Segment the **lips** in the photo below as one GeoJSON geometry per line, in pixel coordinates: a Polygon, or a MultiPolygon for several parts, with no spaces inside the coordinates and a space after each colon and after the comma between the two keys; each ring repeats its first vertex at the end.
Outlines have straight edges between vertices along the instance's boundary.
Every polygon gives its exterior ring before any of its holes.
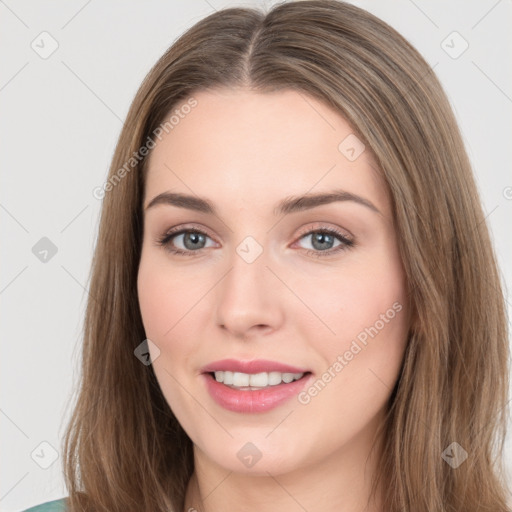
{"type": "Polygon", "coordinates": [[[270,373],[270,372],[291,373],[306,373],[311,371],[309,369],[297,367],[282,363],[268,360],[260,360],[244,361],[232,359],[224,359],[209,364],[201,369],[201,373],[212,373],[216,371],[224,371],[237,372],[249,374],[253,374],[265,372],[270,373]]]}
{"type": "Polygon", "coordinates": [[[264,413],[285,403],[294,396],[298,395],[311,380],[314,375],[307,369],[267,360],[242,361],[231,359],[226,359],[211,363],[202,368],[202,379],[210,396],[218,405],[230,411],[240,413],[264,413]],[[258,374],[276,372],[284,374],[303,374],[296,380],[266,387],[258,388],[247,387],[239,388],[233,387],[217,381],[215,377],[215,372],[228,373],[258,374]]]}

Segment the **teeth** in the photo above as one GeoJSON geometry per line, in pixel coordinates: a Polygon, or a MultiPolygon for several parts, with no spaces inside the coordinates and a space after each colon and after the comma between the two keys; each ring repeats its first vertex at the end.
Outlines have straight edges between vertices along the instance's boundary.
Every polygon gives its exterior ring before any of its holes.
{"type": "Polygon", "coordinates": [[[233,372],[233,386],[240,387],[244,387],[249,386],[250,382],[250,375],[248,374],[241,373],[237,372],[233,372]]]}
{"type": "MultiPolygon", "coordinates": [[[[266,387],[268,384],[268,373],[263,372],[257,374],[251,375],[249,376],[249,380],[250,386],[255,387],[266,387]]],[[[240,375],[247,375],[245,374],[237,374],[240,375]]]]}
{"type": "Polygon", "coordinates": [[[221,371],[215,371],[215,380],[226,385],[239,388],[246,387],[262,388],[281,384],[282,382],[287,383],[300,379],[305,373],[292,373],[270,372],[263,372],[256,374],[248,374],[239,372],[221,371]]]}
{"type": "Polygon", "coordinates": [[[279,372],[269,372],[268,377],[268,384],[271,385],[277,385],[281,383],[282,379],[282,374],[279,372]]]}

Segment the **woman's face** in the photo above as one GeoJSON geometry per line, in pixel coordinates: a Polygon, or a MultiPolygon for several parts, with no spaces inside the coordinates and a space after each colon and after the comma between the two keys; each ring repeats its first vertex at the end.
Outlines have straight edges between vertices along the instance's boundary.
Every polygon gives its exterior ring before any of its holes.
{"type": "Polygon", "coordinates": [[[235,472],[277,475],[323,461],[356,461],[366,454],[400,370],[409,326],[409,310],[389,198],[370,156],[343,117],[310,96],[289,90],[268,94],[224,89],[196,93],[194,108],[175,108],[181,113],[153,149],[149,163],[144,202],[144,237],[138,279],[139,302],[155,373],[168,404],[195,445],[196,456],[206,463],[235,472]],[[228,384],[215,381],[213,371],[228,384]]]}

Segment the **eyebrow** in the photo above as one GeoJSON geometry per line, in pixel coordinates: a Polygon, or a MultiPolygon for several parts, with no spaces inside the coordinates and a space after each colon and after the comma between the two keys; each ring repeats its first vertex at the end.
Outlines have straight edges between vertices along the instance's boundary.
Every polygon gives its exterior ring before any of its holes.
{"type": "MultiPolygon", "coordinates": [[[[273,211],[274,215],[287,214],[310,209],[323,205],[335,202],[342,202],[349,201],[362,205],[379,214],[381,213],[372,202],[358,195],[342,190],[339,189],[324,193],[308,194],[300,196],[290,196],[279,202],[273,211]]],[[[207,214],[217,215],[216,207],[206,198],[181,193],[171,192],[163,192],[152,199],[145,209],[147,210],[158,205],[169,205],[187,209],[207,214]]]]}

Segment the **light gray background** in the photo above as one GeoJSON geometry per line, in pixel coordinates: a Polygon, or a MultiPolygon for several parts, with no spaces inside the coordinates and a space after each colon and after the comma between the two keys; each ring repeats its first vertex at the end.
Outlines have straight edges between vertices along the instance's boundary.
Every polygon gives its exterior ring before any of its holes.
{"type": "MultiPolygon", "coordinates": [[[[1,394],[0,411],[2,463],[0,479],[0,510],[16,511],[41,502],[67,495],[62,479],[61,456],[45,470],[35,462],[50,464],[52,449],[44,441],[59,451],[62,435],[71,410],[65,408],[76,379],[80,355],[80,336],[87,294],[87,281],[101,203],[93,197],[92,190],[104,182],[121,126],[135,92],[152,65],[180,34],[209,13],[227,6],[253,5],[268,6],[277,2],[191,1],[150,1],[80,0],[51,2],[0,0],[1,71],[0,75],[2,178],[0,193],[1,251],[0,296],[2,311],[1,334],[1,394]],[[43,237],[47,237],[57,246],[57,253],[44,264],[32,253],[32,247],[43,237]],[[59,45],[56,51],[44,60],[30,45],[48,50],[52,42],[42,32],[46,30],[59,45]]],[[[512,137],[511,1],[376,0],[355,2],[391,24],[418,48],[443,82],[462,129],[475,172],[505,282],[510,284],[512,267],[510,229],[512,206],[512,177],[510,173],[512,137]],[[470,47],[457,58],[452,58],[463,49],[465,39],[470,47]],[[451,35],[456,30],[464,39],[451,35]]],[[[508,435],[506,457],[508,467],[512,470],[512,439],[508,435]]]]}

